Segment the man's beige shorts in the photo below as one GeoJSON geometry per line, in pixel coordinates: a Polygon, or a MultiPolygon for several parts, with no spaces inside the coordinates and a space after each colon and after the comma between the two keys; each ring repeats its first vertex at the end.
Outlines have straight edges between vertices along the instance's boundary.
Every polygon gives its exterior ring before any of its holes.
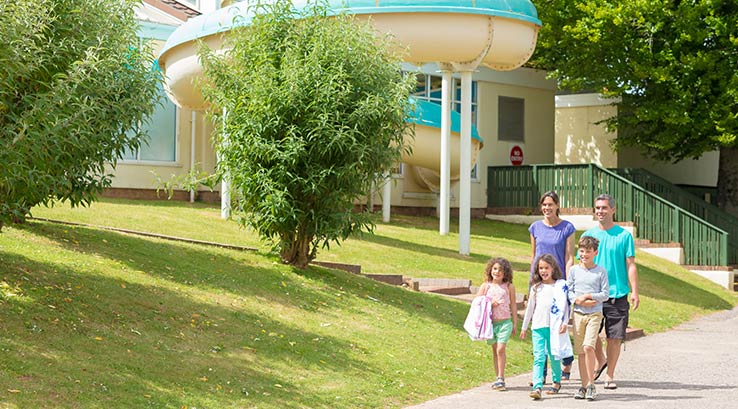
{"type": "Polygon", "coordinates": [[[585,314],[574,311],[574,354],[584,354],[584,346],[589,346],[594,348],[598,336],[601,329],[601,325],[604,318],[602,312],[598,312],[590,314],[585,314]]]}

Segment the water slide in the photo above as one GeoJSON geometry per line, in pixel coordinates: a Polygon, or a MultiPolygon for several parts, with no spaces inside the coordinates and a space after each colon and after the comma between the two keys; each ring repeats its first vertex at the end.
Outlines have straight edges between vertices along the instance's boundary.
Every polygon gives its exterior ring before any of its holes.
{"type": "MultiPolygon", "coordinates": [[[[478,60],[481,64],[497,70],[511,70],[523,64],[533,52],[539,25],[535,9],[529,0],[448,1],[428,0],[420,1],[336,0],[328,1],[335,12],[345,12],[371,20],[378,31],[392,33],[399,43],[411,50],[407,61],[418,66],[428,62],[463,64],[478,60]]],[[[202,67],[197,56],[198,41],[202,41],[215,51],[223,48],[224,34],[235,27],[249,25],[251,18],[246,2],[235,4],[189,20],[177,29],[169,38],[160,54],[159,63],[166,75],[166,84],[171,98],[178,106],[195,110],[203,110],[208,106],[199,89],[193,85],[202,74],[202,67]]],[[[441,113],[440,106],[423,101],[418,101],[420,116],[411,120],[415,122],[416,132],[412,154],[402,158],[404,162],[424,169],[420,178],[431,190],[436,190],[439,169],[441,113]]],[[[451,180],[459,179],[459,150],[460,116],[454,112],[451,116],[451,180]]],[[[472,159],[475,163],[483,141],[472,127],[472,159]]],[[[294,1],[297,7],[304,5],[304,1],[294,1]]]]}

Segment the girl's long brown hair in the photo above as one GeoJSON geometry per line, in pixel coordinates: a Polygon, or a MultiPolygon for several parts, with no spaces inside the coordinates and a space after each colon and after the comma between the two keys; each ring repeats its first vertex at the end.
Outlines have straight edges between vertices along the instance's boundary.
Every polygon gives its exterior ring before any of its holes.
{"type": "Polygon", "coordinates": [[[538,288],[543,280],[539,272],[539,265],[541,261],[545,261],[547,263],[552,266],[553,271],[552,275],[552,279],[555,281],[563,278],[563,275],[559,266],[554,256],[550,254],[542,254],[535,262],[535,267],[533,276],[530,284],[532,288],[533,287],[538,288]]]}

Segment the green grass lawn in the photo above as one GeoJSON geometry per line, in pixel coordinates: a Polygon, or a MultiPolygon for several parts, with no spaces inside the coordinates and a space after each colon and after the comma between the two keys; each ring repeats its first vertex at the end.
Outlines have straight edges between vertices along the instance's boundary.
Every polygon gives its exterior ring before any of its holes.
{"type": "MultiPolygon", "coordinates": [[[[251,233],[220,217],[216,207],[169,202],[104,201],[86,209],[34,209],[34,216],[118,227],[262,248],[260,252],[243,252],[36,221],[3,229],[0,241],[0,407],[181,408],[399,407],[473,387],[493,379],[490,347],[469,340],[461,327],[469,306],[441,296],[416,293],[343,272],[313,267],[302,271],[280,264],[251,233]]],[[[321,260],[361,264],[365,273],[393,273],[416,277],[470,278],[479,284],[486,259],[502,255],[514,262],[516,287],[525,288],[530,253],[526,227],[490,221],[473,221],[471,257],[457,255],[458,235],[438,236],[436,219],[395,217],[390,225],[378,224],[375,235],[365,235],[318,254],[321,260]]],[[[632,324],[650,333],[665,330],[689,318],[738,305],[737,296],[673,264],[639,252],[642,306],[632,317],[632,324]]],[[[508,375],[530,371],[530,343],[514,338],[508,346],[508,375]]]]}

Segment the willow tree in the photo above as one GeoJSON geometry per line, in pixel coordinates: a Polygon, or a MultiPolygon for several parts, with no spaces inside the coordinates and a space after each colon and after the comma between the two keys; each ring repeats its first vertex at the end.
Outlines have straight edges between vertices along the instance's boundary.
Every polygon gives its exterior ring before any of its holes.
{"type": "Polygon", "coordinates": [[[140,47],[133,8],[136,2],[125,0],[64,0],[4,1],[0,2],[0,137],[0,228],[7,222],[23,220],[33,206],[55,200],[67,201],[74,205],[90,203],[111,181],[111,175],[105,173],[106,164],[113,164],[128,149],[137,149],[141,142],[138,126],[153,109],[157,93],[156,84],[161,75],[153,68],[153,57],[140,47]]]}
{"type": "Polygon", "coordinates": [[[229,175],[236,195],[239,222],[255,229],[263,239],[272,241],[285,263],[303,268],[314,258],[319,248],[343,241],[352,234],[374,226],[368,214],[353,211],[355,201],[367,193],[379,176],[399,161],[403,147],[403,138],[410,130],[405,121],[412,78],[404,78],[400,69],[400,56],[389,49],[390,39],[376,34],[369,24],[343,14],[331,16],[323,3],[313,2],[298,10],[288,1],[252,6],[253,18],[247,26],[233,31],[227,41],[226,53],[220,55],[204,48],[201,54],[205,69],[205,94],[213,108],[211,117],[217,128],[216,147],[220,159],[218,171],[229,175]]]}

